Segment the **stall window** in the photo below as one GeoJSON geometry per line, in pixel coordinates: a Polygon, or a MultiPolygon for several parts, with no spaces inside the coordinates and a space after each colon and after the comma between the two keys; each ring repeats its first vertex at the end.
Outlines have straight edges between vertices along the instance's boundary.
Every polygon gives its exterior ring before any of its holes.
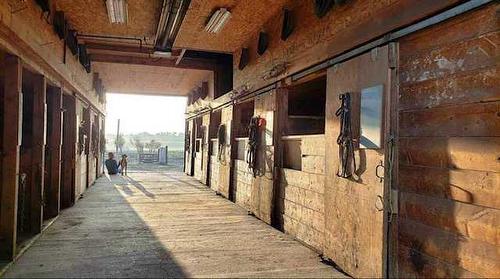
{"type": "Polygon", "coordinates": [[[236,104],[234,108],[235,110],[235,138],[241,138],[248,137],[248,126],[250,121],[254,114],[254,99],[243,103],[236,104]]]}
{"type": "Polygon", "coordinates": [[[316,79],[290,87],[288,94],[288,114],[286,134],[289,135],[299,135],[320,134],[324,134],[325,118],[326,88],[326,76],[323,76],[316,79]]]}

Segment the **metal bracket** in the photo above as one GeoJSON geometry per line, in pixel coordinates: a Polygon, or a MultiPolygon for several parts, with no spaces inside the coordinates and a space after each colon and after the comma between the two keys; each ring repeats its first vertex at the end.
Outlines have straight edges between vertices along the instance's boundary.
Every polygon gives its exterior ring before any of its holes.
{"type": "Polygon", "coordinates": [[[391,189],[390,194],[390,200],[389,198],[391,214],[398,214],[398,190],[394,189],[391,189]]]}

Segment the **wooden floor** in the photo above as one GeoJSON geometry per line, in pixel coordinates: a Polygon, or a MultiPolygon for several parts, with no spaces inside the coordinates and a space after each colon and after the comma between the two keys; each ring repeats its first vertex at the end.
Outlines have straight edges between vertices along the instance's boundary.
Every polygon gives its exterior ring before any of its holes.
{"type": "Polygon", "coordinates": [[[292,239],[255,218],[247,215],[246,211],[222,197],[217,196],[205,186],[180,172],[170,171],[161,173],[141,171],[129,173],[129,177],[102,177],[96,183],[74,207],[62,212],[60,216],[33,245],[6,273],[4,277],[344,277],[331,266],[323,264],[317,254],[292,239]]]}

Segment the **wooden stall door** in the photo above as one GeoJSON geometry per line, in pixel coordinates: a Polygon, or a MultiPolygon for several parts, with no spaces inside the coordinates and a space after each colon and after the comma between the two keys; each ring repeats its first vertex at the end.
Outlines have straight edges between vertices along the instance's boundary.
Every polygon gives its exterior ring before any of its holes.
{"type": "Polygon", "coordinates": [[[387,165],[384,161],[385,155],[384,143],[388,138],[385,134],[389,126],[387,117],[383,117],[381,132],[382,136],[380,149],[361,149],[355,146],[356,170],[353,179],[342,178],[337,176],[339,161],[339,148],[336,141],[340,131],[340,123],[338,118],[335,114],[340,105],[339,95],[348,92],[352,93],[352,126],[354,138],[359,138],[361,91],[366,88],[383,85],[383,103],[382,116],[390,109],[384,103],[388,101],[389,91],[389,76],[388,47],[384,46],[328,69],[327,86],[326,123],[325,129],[326,149],[325,220],[325,254],[347,273],[355,277],[382,277],[384,268],[384,202],[387,198],[384,194],[384,182],[377,177],[376,172],[377,165],[387,165]]]}
{"type": "Polygon", "coordinates": [[[60,208],[63,209],[70,207],[75,203],[76,171],[76,147],[77,137],[76,132],[77,128],[76,107],[76,101],[74,96],[68,95],[63,95],[63,105],[64,109],[63,116],[63,137],[61,161],[61,169],[60,208]]]}
{"type": "Polygon", "coordinates": [[[219,161],[219,167],[218,190],[222,196],[234,201],[232,193],[232,188],[231,183],[232,172],[231,163],[233,154],[232,153],[232,137],[233,133],[232,128],[233,110],[233,106],[229,106],[222,109],[221,114],[221,124],[225,124],[225,145],[221,149],[221,155],[219,161]]]}

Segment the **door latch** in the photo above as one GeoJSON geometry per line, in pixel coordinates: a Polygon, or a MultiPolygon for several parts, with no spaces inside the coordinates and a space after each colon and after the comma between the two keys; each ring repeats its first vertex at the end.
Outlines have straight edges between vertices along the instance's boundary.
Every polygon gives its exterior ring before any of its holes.
{"type": "Polygon", "coordinates": [[[384,179],[385,167],[382,160],[380,160],[380,162],[376,167],[376,175],[379,179],[379,182],[382,183],[384,179]],[[382,169],[382,175],[379,174],[379,169],[382,169]]]}

